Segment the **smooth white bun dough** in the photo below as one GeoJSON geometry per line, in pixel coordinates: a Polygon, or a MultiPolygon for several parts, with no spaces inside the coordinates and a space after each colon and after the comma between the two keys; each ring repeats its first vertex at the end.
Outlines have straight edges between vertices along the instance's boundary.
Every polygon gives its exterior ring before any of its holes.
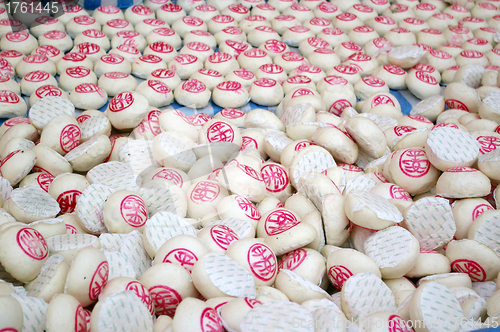
{"type": "Polygon", "coordinates": [[[168,68],[174,72],[182,79],[187,79],[194,73],[203,67],[203,62],[196,56],[188,54],[180,54],[168,63],[168,68]]]}
{"type": "Polygon", "coordinates": [[[253,72],[256,72],[260,66],[267,64],[271,64],[274,62],[269,55],[264,51],[260,49],[254,49],[256,48],[246,51],[239,55],[237,59],[240,67],[245,68],[253,72]]]}
{"type": "Polygon", "coordinates": [[[119,19],[124,19],[124,15],[122,11],[118,7],[111,5],[105,5],[97,7],[93,12],[92,15],[96,20],[99,24],[103,25],[110,20],[118,18],[119,19]]]}
{"type": "Polygon", "coordinates": [[[354,55],[352,54],[363,52],[363,50],[361,46],[353,42],[349,41],[345,42],[343,42],[335,46],[334,50],[336,54],[340,57],[342,61],[346,60],[349,56],[354,55]]]}
{"type": "Polygon", "coordinates": [[[473,168],[466,167],[450,168],[440,176],[436,185],[436,194],[448,198],[482,197],[488,195],[491,189],[491,184],[489,178],[481,172],[473,168]]]}
{"type": "Polygon", "coordinates": [[[120,55],[116,54],[105,54],[100,59],[95,62],[93,71],[98,78],[104,74],[108,72],[121,72],[125,73],[130,74],[132,69],[130,62],[120,55]]]}
{"type": "Polygon", "coordinates": [[[73,52],[69,52],[60,60],[56,63],[57,73],[60,75],[68,68],[80,66],[85,67],[92,71],[93,67],[93,61],[85,55],[80,53],[73,52]]]}
{"type": "Polygon", "coordinates": [[[3,58],[1,65],[1,73],[5,76],[13,77],[14,75],[14,69],[17,64],[21,61],[24,56],[21,52],[14,50],[6,50],[8,51],[4,51],[0,52],[0,56],[3,58]]]}
{"type": "Polygon", "coordinates": [[[432,96],[440,94],[441,88],[438,82],[434,77],[423,71],[417,70],[415,71],[410,71],[406,78],[406,85],[409,90],[418,98],[422,100],[432,96]]]}
{"type": "Polygon", "coordinates": [[[338,57],[332,49],[326,48],[320,48],[314,50],[307,58],[310,64],[319,68],[325,72],[329,70],[333,66],[339,65],[341,62],[340,58],[338,57]]]}
{"type": "Polygon", "coordinates": [[[64,27],[64,23],[53,17],[49,16],[41,16],[36,18],[34,22],[30,25],[30,33],[37,38],[47,32],[55,30],[61,31],[65,31],[64,27]]]}
{"type": "Polygon", "coordinates": [[[411,45],[416,44],[417,41],[414,33],[409,30],[404,28],[398,27],[399,28],[394,28],[387,32],[383,37],[386,39],[396,47],[401,46],[407,46],[411,45]]]}
{"type": "Polygon", "coordinates": [[[340,64],[342,65],[335,66],[332,68],[330,68],[326,74],[328,76],[338,76],[343,78],[347,80],[349,83],[354,84],[361,79],[361,75],[358,72],[356,68],[346,65],[340,64]]]}
{"type": "Polygon", "coordinates": [[[237,61],[234,57],[229,54],[220,52],[216,52],[209,56],[205,61],[204,65],[206,69],[210,69],[218,71],[222,76],[225,76],[234,70],[238,69],[239,65],[237,61]]]}
{"type": "Polygon", "coordinates": [[[24,76],[21,81],[20,85],[22,93],[29,96],[37,90],[41,86],[49,84],[52,85],[56,85],[58,84],[56,80],[53,76],[48,73],[44,71],[33,71],[24,76]]]}
{"type": "Polygon", "coordinates": [[[146,37],[149,33],[155,29],[164,27],[168,27],[167,23],[165,21],[158,19],[146,19],[136,24],[134,28],[136,32],[140,33],[143,38],[147,38],[146,37]]]}
{"type": "Polygon", "coordinates": [[[153,55],[160,57],[163,61],[168,63],[170,61],[175,58],[178,54],[176,50],[170,45],[169,44],[162,41],[157,41],[151,44],[150,44],[146,47],[144,51],[144,55],[152,54],[153,55]]]}
{"type": "Polygon", "coordinates": [[[132,74],[140,78],[147,78],[148,75],[155,70],[160,69],[166,69],[167,65],[161,58],[157,56],[152,54],[147,54],[149,55],[144,55],[140,57],[135,61],[133,62],[132,67],[132,74]]]}
{"type": "Polygon", "coordinates": [[[27,111],[27,106],[23,99],[19,96],[13,92],[8,90],[0,90],[0,95],[2,98],[0,101],[0,114],[6,118],[10,118],[20,116],[25,116],[27,111]]]}
{"type": "Polygon", "coordinates": [[[19,77],[23,77],[30,72],[38,70],[44,71],[54,76],[56,73],[56,66],[53,61],[48,58],[47,56],[43,55],[36,54],[34,55],[27,55],[17,64],[16,68],[16,72],[19,77]]]}
{"type": "Polygon", "coordinates": [[[219,51],[222,52],[227,53],[235,57],[236,58],[243,52],[247,50],[251,49],[251,45],[245,41],[238,41],[229,39],[227,40],[221,44],[219,44],[219,51]]]}
{"type": "Polygon", "coordinates": [[[248,88],[250,87],[252,83],[256,80],[256,78],[253,72],[245,68],[241,68],[234,70],[224,77],[228,81],[236,81],[240,83],[244,86],[248,88]]]}
{"type": "Polygon", "coordinates": [[[180,6],[176,4],[172,3],[167,3],[162,6],[158,9],[156,10],[156,14],[157,18],[162,20],[166,22],[170,26],[175,22],[180,19],[186,16],[186,11],[180,6]]]}
{"type": "Polygon", "coordinates": [[[305,58],[301,55],[295,52],[285,52],[285,53],[278,55],[273,58],[273,62],[283,68],[287,74],[290,74],[294,69],[303,64],[307,64],[308,62],[306,58],[305,58]]]}
{"type": "Polygon", "coordinates": [[[302,41],[299,45],[299,50],[302,55],[306,57],[307,57],[315,50],[319,48],[327,48],[331,49],[331,46],[325,41],[317,37],[311,37],[302,41]]]}
{"type": "Polygon", "coordinates": [[[69,51],[73,46],[73,41],[69,35],[64,32],[56,30],[51,31],[47,32],[38,38],[38,42],[40,46],[43,45],[49,45],[53,46],[57,48],[63,52],[69,51]]]}
{"type": "Polygon", "coordinates": [[[193,55],[197,57],[203,62],[211,55],[214,53],[213,49],[208,45],[206,43],[195,41],[187,42],[186,39],[184,40],[185,44],[181,50],[180,50],[179,54],[188,54],[193,55]]]}
{"type": "Polygon", "coordinates": [[[182,43],[181,37],[177,34],[174,30],[167,27],[161,27],[153,30],[146,36],[146,40],[148,44],[152,44],[156,42],[161,41],[168,44],[174,48],[177,49],[181,47],[182,43]]]}
{"type": "Polygon", "coordinates": [[[65,54],[55,47],[50,45],[42,45],[33,50],[32,54],[41,54],[46,56],[50,59],[55,63],[57,63],[64,55],[65,54]]]}
{"type": "Polygon", "coordinates": [[[186,45],[192,42],[196,42],[205,44],[209,46],[212,50],[216,48],[217,44],[216,40],[214,35],[213,35],[209,32],[201,30],[192,30],[185,34],[183,41],[184,45],[186,45]]]}
{"type": "Polygon", "coordinates": [[[142,21],[146,19],[154,19],[155,15],[154,11],[150,8],[141,4],[139,5],[135,5],[130,7],[126,9],[124,15],[126,20],[135,25],[142,21]]]}
{"type": "Polygon", "coordinates": [[[202,82],[193,79],[189,79],[177,87],[174,91],[175,100],[181,105],[186,106],[197,108],[202,108],[208,105],[211,95],[211,93],[202,82]]]}
{"type": "Polygon", "coordinates": [[[256,47],[264,43],[268,40],[272,40],[273,39],[278,40],[280,39],[280,35],[272,28],[267,26],[258,26],[253,29],[247,34],[247,40],[251,45],[256,47]]]}
{"type": "Polygon", "coordinates": [[[108,96],[112,97],[117,95],[123,91],[134,91],[138,84],[136,79],[132,76],[128,74],[124,73],[116,72],[108,72],[99,78],[98,83],[99,86],[105,90],[108,96]]]}
{"type": "Polygon", "coordinates": [[[86,30],[90,29],[94,29],[101,30],[101,26],[93,17],[86,15],[81,15],[73,18],[66,25],[66,31],[70,37],[74,38],[80,33],[86,30]]]}
{"type": "Polygon", "coordinates": [[[242,29],[235,27],[227,27],[215,34],[214,37],[216,41],[217,44],[222,44],[227,40],[242,41],[246,41],[246,35],[243,31],[242,29]]]}
{"type": "Polygon", "coordinates": [[[164,83],[160,81],[156,80],[148,80],[143,82],[136,87],[135,91],[140,93],[147,98],[150,106],[157,107],[163,107],[168,105],[172,103],[174,98],[172,90],[164,83]]]}
{"type": "Polygon", "coordinates": [[[271,27],[271,23],[264,17],[259,15],[251,15],[241,20],[238,24],[238,28],[242,29],[245,34],[247,34],[253,29],[258,26],[267,26],[271,27]]]}
{"type": "Polygon", "coordinates": [[[82,53],[84,54],[95,62],[96,61],[101,57],[99,56],[105,55],[106,53],[99,45],[92,43],[88,42],[84,42],[79,44],[75,45],[71,51],[74,52],[82,53]]]}
{"type": "Polygon", "coordinates": [[[347,33],[356,27],[361,26],[363,26],[363,21],[360,19],[354,14],[348,13],[349,12],[345,12],[338,15],[334,18],[332,19],[332,23],[334,27],[338,28],[343,31],[347,33]]]}
{"type": "Polygon", "coordinates": [[[14,80],[14,79],[6,77],[0,77],[0,90],[9,90],[17,94],[20,94],[21,92],[20,86],[19,83],[14,80]]]}
{"type": "Polygon", "coordinates": [[[251,98],[254,103],[265,106],[275,106],[279,104],[283,98],[284,94],[282,86],[279,83],[272,79],[265,78],[261,78],[252,83],[251,87],[249,89],[251,98]]]}
{"type": "Polygon", "coordinates": [[[75,45],[87,42],[93,43],[98,45],[107,52],[110,48],[111,44],[109,39],[101,30],[91,29],[87,29],[89,30],[85,30],[76,36],[74,42],[75,45]]]}
{"type": "Polygon", "coordinates": [[[112,39],[114,35],[121,31],[133,31],[134,29],[132,24],[126,20],[124,19],[112,19],[104,24],[102,28],[102,30],[110,40],[112,39]]]}
{"type": "Polygon", "coordinates": [[[435,49],[436,49],[443,45],[447,43],[446,37],[444,35],[440,30],[434,29],[423,29],[418,32],[416,36],[417,38],[417,42],[422,44],[423,43],[435,49]]]}
{"type": "Polygon", "coordinates": [[[315,37],[314,33],[308,28],[301,26],[295,26],[288,28],[282,35],[282,40],[288,45],[292,47],[296,47],[299,46],[302,41],[307,39],[308,38],[315,37]]]}
{"type": "Polygon", "coordinates": [[[256,75],[257,79],[262,78],[270,78],[276,80],[278,83],[283,84],[283,83],[288,77],[286,73],[284,71],[279,65],[273,64],[267,64],[260,66],[256,73],[256,75]]]}
{"type": "Polygon", "coordinates": [[[222,107],[227,108],[238,108],[244,106],[248,102],[250,97],[248,92],[246,88],[241,85],[241,83],[233,81],[227,81],[219,84],[214,89],[212,97],[215,104],[222,107]]]}
{"type": "Polygon", "coordinates": [[[175,89],[181,82],[181,80],[179,76],[174,72],[168,69],[158,69],[151,72],[151,73],[147,78],[148,80],[152,79],[161,81],[167,85],[170,89],[175,90],[175,89]]]}
{"type": "Polygon", "coordinates": [[[223,82],[224,82],[224,78],[218,71],[210,69],[202,68],[190,76],[191,79],[195,79],[201,81],[208,89],[212,91],[217,85],[223,82]]]}
{"type": "MultiPolygon", "coordinates": [[[[143,52],[147,44],[145,37],[138,32],[134,31],[125,30],[119,32],[111,38],[111,42],[106,48],[104,43],[100,44],[101,43],[96,43],[107,50],[111,47],[116,47],[120,45],[125,44],[132,46],[143,52]]],[[[109,39],[105,35],[101,32],[106,39],[109,39]]],[[[104,39],[103,37],[99,39],[104,39]]],[[[82,33],[85,34],[85,32],[82,33]]]]}
{"type": "Polygon", "coordinates": [[[207,25],[208,31],[212,34],[214,34],[221,31],[225,28],[230,27],[238,27],[238,23],[233,17],[226,15],[221,15],[223,14],[212,17],[208,22],[207,20],[207,25]]]}
{"type": "Polygon", "coordinates": [[[294,16],[290,15],[278,15],[269,21],[271,21],[271,26],[278,34],[283,35],[284,32],[289,28],[300,25],[300,21],[297,20],[294,16]]]}
{"type": "Polygon", "coordinates": [[[397,28],[398,26],[396,22],[393,18],[386,16],[378,16],[373,19],[367,22],[367,26],[368,25],[374,28],[377,33],[382,37],[388,32],[392,29],[397,28]]]}
{"type": "Polygon", "coordinates": [[[212,18],[213,17],[220,14],[216,7],[210,5],[204,4],[200,4],[194,8],[190,11],[190,15],[193,16],[200,18],[204,21],[206,22],[212,18]]]}
{"type": "Polygon", "coordinates": [[[85,109],[98,109],[105,105],[107,101],[108,96],[104,89],[96,84],[90,83],[82,83],[73,89],[70,95],[70,99],[73,104],[78,108],[85,109]]]}
{"type": "Polygon", "coordinates": [[[373,76],[377,77],[383,80],[388,85],[390,89],[396,90],[405,89],[406,87],[406,77],[407,75],[406,71],[395,65],[386,64],[377,68],[373,71],[373,76]]]}
{"type": "Polygon", "coordinates": [[[3,36],[0,40],[0,48],[2,51],[9,50],[16,50],[24,54],[30,54],[38,45],[36,38],[26,31],[20,31],[18,32],[9,32],[3,36]]]}
{"type": "Polygon", "coordinates": [[[185,16],[175,21],[171,26],[174,31],[181,37],[183,38],[188,31],[196,30],[200,30],[207,31],[207,24],[202,20],[196,17],[190,16],[185,16]]]}
{"type": "Polygon", "coordinates": [[[106,110],[106,114],[113,126],[118,129],[124,129],[135,128],[142,120],[148,111],[149,104],[147,99],[141,94],[137,92],[127,91],[114,96],[110,101],[106,110]]]}

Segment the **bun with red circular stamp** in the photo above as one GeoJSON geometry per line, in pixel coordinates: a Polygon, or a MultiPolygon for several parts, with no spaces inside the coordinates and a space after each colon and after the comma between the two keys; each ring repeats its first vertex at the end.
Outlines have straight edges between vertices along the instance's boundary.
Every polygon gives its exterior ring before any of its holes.
{"type": "Polygon", "coordinates": [[[154,90],[156,92],[162,94],[167,94],[171,92],[171,89],[164,83],[158,80],[148,80],[148,86],[154,90]]]}
{"type": "Polygon", "coordinates": [[[394,129],[394,133],[398,136],[402,136],[403,134],[412,132],[416,130],[417,130],[417,128],[410,126],[395,126],[394,129]]]}
{"type": "Polygon", "coordinates": [[[44,71],[37,70],[29,73],[23,77],[26,81],[31,82],[42,82],[47,80],[50,76],[50,74],[44,71]]]}
{"type": "Polygon", "coordinates": [[[47,32],[43,35],[46,39],[53,40],[59,40],[64,38],[68,35],[64,32],[56,30],[52,30],[52,31],[47,32]]]}
{"type": "MultiPolygon", "coordinates": [[[[83,305],[78,305],[76,310],[75,313],[75,324],[74,331],[77,332],[87,332],[87,319],[85,311],[82,306],[83,305]]],[[[15,332],[18,330],[12,330],[15,332]]],[[[4,331],[2,330],[0,330],[0,331],[4,331]]]]}
{"type": "Polygon", "coordinates": [[[122,63],[125,59],[124,57],[118,54],[111,53],[102,56],[101,59],[104,63],[113,64],[118,64],[122,63]]]}
{"type": "Polygon", "coordinates": [[[135,195],[127,195],[122,201],[120,205],[120,212],[122,217],[126,223],[133,227],[138,228],[144,226],[148,218],[147,208],[143,200],[139,196],[135,195]]]}
{"type": "Polygon", "coordinates": [[[67,224],[65,225],[66,229],[66,234],[79,234],[78,230],[73,225],[67,224]]]}
{"type": "Polygon", "coordinates": [[[326,13],[334,13],[338,11],[338,7],[333,4],[334,3],[326,2],[321,2],[316,8],[320,11],[326,13]]]}
{"type": "Polygon", "coordinates": [[[171,70],[162,68],[163,69],[157,69],[152,72],[151,75],[156,78],[162,79],[171,78],[175,76],[175,73],[172,71],[171,70]]]}
{"type": "Polygon", "coordinates": [[[279,74],[283,72],[284,71],[282,67],[278,65],[274,64],[265,64],[261,66],[260,65],[259,69],[264,72],[270,74],[279,74]]]}
{"type": "Polygon", "coordinates": [[[485,154],[489,152],[493,151],[500,147],[500,138],[493,136],[478,136],[476,139],[479,144],[480,148],[480,150],[479,150],[481,154],[485,154]]]}
{"type": "Polygon", "coordinates": [[[229,54],[222,52],[217,52],[212,54],[208,57],[208,61],[211,63],[223,63],[228,61],[232,59],[233,57],[229,54]]]}
{"type": "Polygon", "coordinates": [[[236,195],[235,200],[238,205],[238,206],[244,213],[247,217],[253,220],[259,220],[261,216],[255,205],[246,198],[242,196],[236,195]]]}
{"type": "Polygon", "coordinates": [[[383,66],[384,69],[390,73],[396,75],[403,75],[407,72],[405,71],[399,67],[395,65],[394,65],[387,64],[383,66]]]}
{"type": "Polygon", "coordinates": [[[111,27],[117,29],[122,29],[127,27],[130,23],[127,21],[123,19],[113,19],[109,21],[106,24],[111,27]]]}
{"type": "Polygon", "coordinates": [[[478,204],[473,210],[472,215],[472,219],[473,221],[477,218],[483,213],[488,210],[494,210],[494,209],[491,205],[487,204],[478,204]]]}
{"type": "Polygon", "coordinates": [[[191,200],[196,203],[206,203],[214,201],[219,195],[220,191],[220,187],[215,183],[207,181],[199,181],[195,186],[190,196],[191,200]]]}
{"type": "MultiPolygon", "coordinates": [[[[35,91],[35,95],[40,98],[43,98],[49,96],[62,96],[62,90],[55,86],[51,85],[44,85],[40,87],[35,91]]],[[[2,91],[0,91],[0,103],[2,100],[2,91]]],[[[16,98],[18,98],[17,96],[16,94],[16,98]]]]}
{"type": "Polygon", "coordinates": [[[371,13],[373,12],[373,8],[370,7],[362,4],[354,4],[352,7],[358,11],[360,12],[367,13],[371,13]]]}
{"type": "MultiPolygon", "coordinates": [[[[204,5],[199,5],[194,8],[197,10],[203,12],[212,12],[217,11],[217,7],[216,9],[214,6],[203,4],[204,5]]],[[[229,6],[233,6],[235,5],[231,5],[229,6]]]]}
{"type": "Polygon", "coordinates": [[[340,99],[336,101],[329,107],[328,112],[333,114],[337,116],[340,116],[345,108],[350,107],[352,107],[352,105],[348,100],[344,99],[340,99]]]}
{"type": "Polygon", "coordinates": [[[35,50],[36,54],[40,54],[44,55],[48,57],[54,57],[58,56],[61,52],[60,50],[55,47],[51,45],[41,45],[35,50]]]}
{"type": "Polygon", "coordinates": [[[430,53],[431,55],[437,58],[444,59],[449,59],[453,57],[448,53],[448,52],[440,50],[434,50],[434,49],[430,51],[430,53]]]}
{"type": "Polygon", "coordinates": [[[377,77],[373,76],[366,76],[362,78],[362,81],[369,86],[374,87],[381,87],[385,86],[386,83],[381,79],[377,77]]]}
{"type": "Polygon", "coordinates": [[[358,70],[351,66],[345,65],[338,65],[334,67],[335,70],[340,73],[350,75],[354,75],[358,73],[358,70]]]}
{"type": "Polygon", "coordinates": [[[150,15],[154,13],[153,10],[146,6],[142,5],[133,5],[131,9],[132,12],[138,15],[145,16],[146,16],[150,15]]]}
{"type": "Polygon", "coordinates": [[[87,37],[92,38],[103,38],[107,36],[101,31],[96,29],[89,29],[84,31],[83,30],[82,34],[87,37]]]}
{"type": "Polygon", "coordinates": [[[105,14],[116,14],[120,12],[120,10],[118,7],[110,5],[105,5],[103,6],[99,6],[96,10],[105,14]]]}
{"type": "Polygon", "coordinates": [[[99,86],[95,84],[91,83],[83,83],[76,86],[74,91],[78,93],[96,93],[100,95],[98,96],[104,97],[105,95],[105,93],[103,89],[99,86]]]}
{"type": "Polygon", "coordinates": [[[194,63],[198,58],[197,56],[189,54],[180,54],[174,58],[176,62],[177,62],[182,65],[186,65],[194,63]]]}
{"type": "Polygon", "coordinates": [[[176,12],[180,12],[182,11],[182,7],[176,4],[172,3],[170,3],[163,5],[160,9],[163,11],[175,13],[176,12]]]}
{"type": "Polygon", "coordinates": [[[162,263],[170,263],[177,264],[185,268],[186,270],[191,271],[194,265],[198,261],[198,257],[191,251],[185,248],[178,248],[172,250],[164,256],[162,263]]]}
{"type": "Polygon", "coordinates": [[[349,269],[344,266],[340,265],[332,265],[328,271],[328,277],[333,286],[338,289],[341,290],[343,285],[353,274],[349,269]]]}
{"type": "Polygon", "coordinates": [[[11,31],[17,31],[26,30],[27,28],[24,24],[24,23],[18,20],[14,19],[1,19],[0,21],[0,25],[3,26],[9,27],[13,30],[11,31]]]}
{"type": "Polygon", "coordinates": [[[166,315],[173,318],[177,307],[182,300],[181,295],[175,290],[167,286],[163,285],[158,285],[149,289],[150,294],[153,301],[154,302],[155,312],[158,315],[166,315]]]}
{"type": "Polygon", "coordinates": [[[409,177],[414,178],[419,178],[425,176],[429,171],[431,165],[424,151],[420,149],[408,149],[402,153],[399,159],[399,167],[404,174],[409,177]]]}
{"type": "Polygon", "coordinates": [[[67,61],[78,62],[84,61],[86,59],[86,55],[81,53],[75,52],[70,52],[66,54],[61,58],[67,61]]]}
{"type": "Polygon", "coordinates": [[[254,84],[260,87],[272,87],[276,85],[277,83],[277,81],[273,79],[267,78],[260,78],[254,82],[254,84]]]}
{"type": "Polygon", "coordinates": [[[304,5],[296,3],[293,3],[290,8],[293,10],[305,12],[310,11],[312,10],[308,7],[304,5]]]}
{"type": "Polygon", "coordinates": [[[473,59],[481,58],[484,56],[481,52],[473,50],[465,50],[460,53],[460,55],[463,57],[473,59]]]}
{"type": "Polygon", "coordinates": [[[69,124],[65,126],[61,132],[60,141],[60,145],[62,150],[67,153],[78,146],[80,142],[81,132],[80,128],[76,125],[72,124],[69,124]]]}
{"type": "Polygon", "coordinates": [[[213,17],[212,20],[213,21],[217,23],[224,24],[234,22],[234,18],[228,15],[217,15],[213,17]]]}
{"type": "Polygon", "coordinates": [[[188,117],[189,120],[192,125],[198,126],[202,126],[211,119],[212,119],[211,117],[204,113],[198,113],[188,117]]]}
{"type": "Polygon", "coordinates": [[[388,332],[412,332],[413,330],[404,319],[397,315],[391,315],[388,319],[387,325],[388,327],[388,332]]]}
{"type": "Polygon", "coordinates": [[[172,46],[167,43],[161,41],[157,41],[149,45],[149,48],[154,51],[160,53],[172,53],[174,50],[172,46]]]}
{"type": "Polygon", "coordinates": [[[196,27],[202,26],[204,24],[203,20],[193,16],[184,16],[182,19],[182,20],[186,25],[196,27]]]}
{"type": "Polygon", "coordinates": [[[355,14],[347,13],[343,13],[338,15],[337,14],[336,18],[341,21],[352,21],[358,18],[357,17],[355,14]]]}
{"type": "Polygon", "coordinates": [[[392,25],[396,24],[396,22],[393,18],[385,16],[378,16],[373,19],[378,23],[379,23],[387,25],[392,25]]]}
{"type": "Polygon", "coordinates": [[[297,219],[294,214],[289,211],[285,209],[276,209],[270,213],[267,217],[264,222],[265,233],[269,236],[274,236],[285,232],[294,227],[300,223],[297,219]]]}
{"type": "Polygon", "coordinates": [[[182,89],[191,93],[200,93],[206,90],[206,85],[201,82],[195,79],[189,79],[182,84],[182,89]]]}
{"type": "Polygon", "coordinates": [[[10,41],[13,42],[22,42],[28,39],[29,37],[29,33],[25,31],[20,31],[18,32],[10,32],[6,33],[5,38],[10,41]]]}
{"type": "Polygon", "coordinates": [[[82,16],[77,16],[73,18],[74,22],[80,25],[91,25],[95,23],[96,23],[95,17],[94,19],[93,17],[86,15],[80,15],[82,16]]]}
{"type": "Polygon", "coordinates": [[[164,36],[173,36],[175,33],[175,31],[169,28],[156,28],[158,29],[154,29],[153,32],[159,35],[164,36]]]}
{"type": "Polygon", "coordinates": [[[108,280],[109,272],[109,265],[107,261],[102,261],[98,266],[92,277],[91,282],[89,288],[89,296],[90,300],[95,301],[98,297],[108,280]]]}
{"type": "Polygon", "coordinates": [[[217,121],[211,124],[207,130],[207,134],[206,134],[208,142],[233,142],[234,140],[235,134],[233,129],[230,125],[225,122],[217,121]]]}
{"type": "Polygon", "coordinates": [[[390,190],[390,195],[392,199],[397,199],[402,200],[411,201],[412,199],[410,195],[407,191],[400,187],[396,185],[391,185],[390,190]]]}
{"type": "Polygon", "coordinates": [[[276,256],[270,248],[265,245],[260,243],[257,243],[252,245],[249,249],[247,256],[247,261],[253,274],[260,280],[267,282],[273,279],[277,273],[277,265],[276,256]]]}
{"type": "Polygon", "coordinates": [[[460,273],[467,273],[473,282],[481,282],[486,280],[486,273],[484,269],[481,265],[474,261],[466,259],[457,259],[459,260],[454,260],[451,264],[452,271],[460,273]]]}
{"type": "Polygon", "coordinates": [[[22,228],[17,232],[16,239],[17,243],[24,253],[33,259],[37,260],[41,260],[45,259],[48,255],[48,246],[43,236],[36,230],[32,228],[22,228]]]}
{"type": "Polygon", "coordinates": [[[415,75],[417,79],[424,83],[432,85],[437,85],[438,83],[436,79],[432,76],[423,71],[417,70],[419,71],[416,71],[415,75]]]}
{"type": "Polygon", "coordinates": [[[84,42],[77,45],[76,46],[77,49],[79,53],[88,54],[94,54],[98,53],[101,49],[100,46],[94,43],[86,42],[84,42]]]}
{"type": "Polygon", "coordinates": [[[140,61],[147,63],[158,63],[162,61],[162,59],[158,56],[151,54],[146,54],[148,55],[143,55],[140,57],[139,58],[140,61]]]}
{"type": "Polygon", "coordinates": [[[208,308],[204,309],[201,316],[200,323],[201,331],[204,332],[223,332],[224,330],[223,324],[221,319],[217,313],[213,308],[208,308]]]}
{"type": "Polygon", "coordinates": [[[226,250],[232,242],[240,240],[239,239],[239,238],[235,232],[230,228],[224,225],[214,225],[210,230],[210,234],[212,239],[221,249],[226,250]]]}
{"type": "Polygon", "coordinates": [[[48,62],[49,60],[49,58],[47,56],[39,54],[30,54],[32,55],[28,55],[23,58],[23,61],[27,63],[35,63],[39,64],[48,62]]]}
{"type": "Polygon", "coordinates": [[[330,21],[324,18],[314,17],[308,22],[313,26],[324,26],[326,27],[330,25],[331,23],[330,21]]]}
{"type": "Polygon", "coordinates": [[[283,54],[282,57],[285,61],[304,61],[305,59],[303,56],[297,53],[293,52],[287,52],[283,54]]]}
{"type": "Polygon", "coordinates": [[[152,179],[159,178],[165,179],[170,181],[182,188],[183,182],[184,184],[183,179],[181,175],[176,171],[173,169],[162,169],[162,170],[156,173],[152,178],[152,179]]]}
{"type": "Polygon", "coordinates": [[[469,110],[467,106],[462,102],[458,100],[452,99],[447,99],[445,102],[449,109],[456,109],[465,111],[469,112],[469,110]]]}
{"type": "Polygon", "coordinates": [[[125,290],[134,292],[141,300],[148,310],[153,316],[154,313],[154,305],[150,293],[140,282],[136,281],[131,281],[126,285],[125,290]]]}
{"type": "Polygon", "coordinates": [[[106,77],[112,79],[122,79],[127,77],[130,76],[129,74],[120,72],[108,72],[103,75],[106,77]]]}
{"type": "Polygon", "coordinates": [[[310,31],[310,29],[306,27],[300,26],[292,26],[294,27],[290,27],[289,30],[296,33],[305,33],[310,31]]]}
{"type": "Polygon", "coordinates": [[[302,96],[307,95],[315,95],[315,92],[312,90],[308,88],[298,88],[292,93],[291,97],[293,98],[302,96]]]}
{"type": "Polygon", "coordinates": [[[250,80],[254,78],[256,76],[251,71],[245,68],[241,68],[234,71],[233,72],[235,75],[243,79],[250,80]]]}
{"type": "Polygon", "coordinates": [[[281,14],[283,15],[279,15],[275,17],[275,20],[280,21],[291,21],[295,19],[295,17],[291,15],[287,15],[281,14]]]}
{"type": "Polygon", "coordinates": [[[185,45],[185,46],[191,50],[195,51],[204,52],[211,50],[210,46],[207,45],[207,44],[200,42],[190,42],[185,45]]]}
{"type": "Polygon", "coordinates": [[[0,103],[5,103],[14,104],[20,102],[20,99],[18,95],[13,92],[9,90],[0,90],[0,103]]]}
{"type": "Polygon", "coordinates": [[[279,269],[295,270],[296,268],[300,266],[307,256],[307,251],[303,249],[297,249],[282,256],[280,259],[278,266],[279,269]]]}
{"type": "Polygon", "coordinates": [[[119,112],[124,110],[131,106],[133,104],[134,100],[132,93],[128,92],[123,92],[113,97],[110,102],[108,107],[111,112],[119,112]]]}
{"type": "Polygon", "coordinates": [[[259,15],[252,15],[246,18],[245,19],[245,20],[253,22],[260,21],[264,21],[268,20],[263,16],[259,15]]]}
{"type": "Polygon", "coordinates": [[[56,201],[58,202],[61,209],[61,213],[71,213],[75,211],[75,209],[78,198],[81,194],[82,193],[78,190],[70,190],[62,192],[57,198],[56,201]]]}
{"type": "Polygon", "coordinates": [[[217,86],[217,89],[225,91],[237,91],[241,89],[242,89],[242,87],[241,83],[234,81],[226,81],[221,83],[220,82],[217,86]]]}

